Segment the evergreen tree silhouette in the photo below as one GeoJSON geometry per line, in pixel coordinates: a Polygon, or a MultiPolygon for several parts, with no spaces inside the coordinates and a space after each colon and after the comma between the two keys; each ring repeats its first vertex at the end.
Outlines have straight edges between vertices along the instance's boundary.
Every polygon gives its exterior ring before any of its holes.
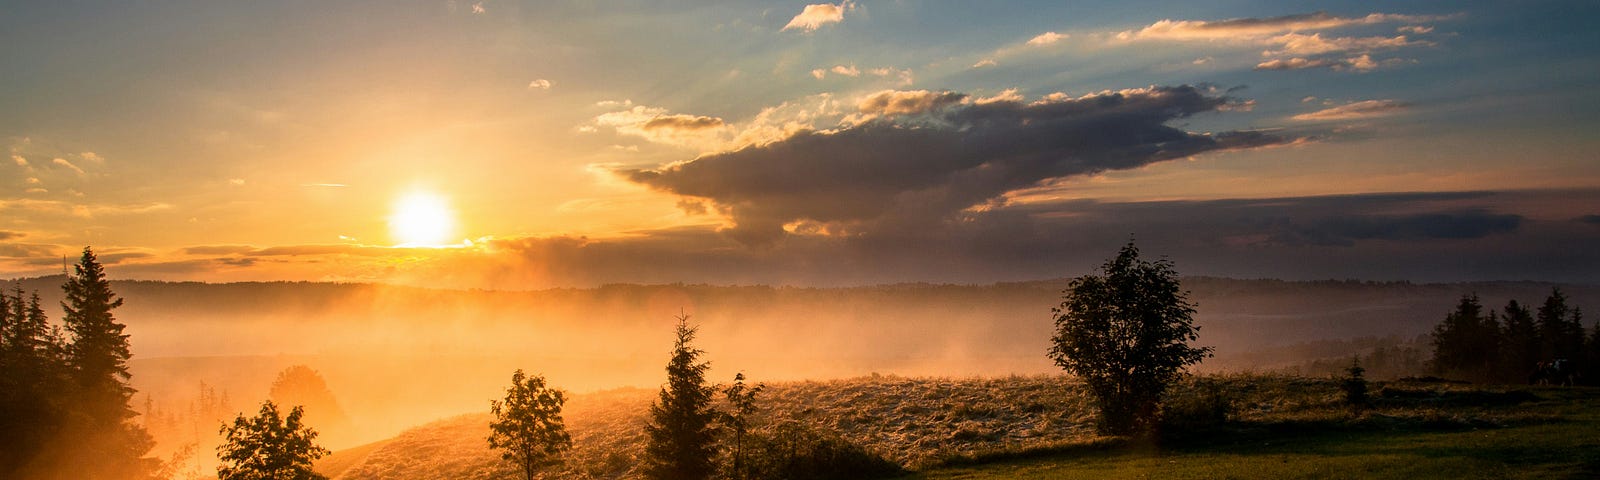
{"type": "Polygon", "coordinates": [[[645,427],[648,437],[644,473],[649,478],[661,480],[696,480],[709,478],[715,471],[714,457],[717,451],[715,442],[717,432],[713,424],[717,414],[710,408],[715,389],[705,384],[705,374],[710,364],[697,360],[704,352],[691,346],[697,329],[687,323],[689,315],[680,315],[677,319],[675,348],[667,366],[668,382],[661,390],[658,399],[651,407],[651,422],[645,427]]]}

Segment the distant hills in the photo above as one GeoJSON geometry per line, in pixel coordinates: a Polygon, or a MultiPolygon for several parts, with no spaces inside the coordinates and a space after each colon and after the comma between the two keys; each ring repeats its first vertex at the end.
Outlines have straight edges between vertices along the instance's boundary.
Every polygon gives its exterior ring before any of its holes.
{"type": "MultiPolygon", "coordinates": [[[[846,288],[682,285],[608,285],[595,288],[524,291],[445,290],[370,284],[295,282],[209,284],[189,282],[117,281],[112,286],[127,302],[117,313],[132,335],[134,384],[156,404],[182,404],[201,381],[227,392],[237,408],[263,399],[275,373],[290,365],[305,364],[319,371],[365,433],[347,435],[352,440],[384,438],[424,421],[484,409],[517,367],[545,374],[553,384],[579,392],[626,386],[656,387],[671,343],[672,317],[683,311],[702,327],[700,344],[713,364],[713,381],[741,371],[760,381],[844,378],[875,373],[915,376],[985,376],[1058,372],[1045,354],[1052,326],[1050,308],[1057,304],[1067,279],[978,285],[904,284],[846,288]]],[[[1403,282],[1247,280],[1191,276],[1183,281],[1197,307],[1202,344],[1216,346],[1217,356],[1201,365],[1202,370],[1267,370],[1360,352],[1376,338],[1413,339],[1430,331],[1464,294],[1477,293],[1487,307],[1499,308],[1510,298],[1537,304],[1558,285],[1575,305],[1591,309],[1589,325],[1600,316],[1600,286],[1521,282],[1418,284],[1403,282]]],[[[26,291],[38,290],[52,306],[60,297],[61,276],[18,280],[26,291]]]]}

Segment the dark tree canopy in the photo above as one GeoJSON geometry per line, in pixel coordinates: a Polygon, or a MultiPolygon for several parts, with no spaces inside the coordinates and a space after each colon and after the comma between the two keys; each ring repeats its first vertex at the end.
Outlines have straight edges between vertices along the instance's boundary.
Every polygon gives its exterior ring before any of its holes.
{"type": "Polygon", "coordinates": [[[281,415],[277,405],[269,400],[264,402],[258,414],[250,418],[239,415],[232,424],[223,426],[219,432],[224,435],[224,443],[218,447],[218,476],[219,480],[326,480],[323,476],[312,471],[313,462],[330,452],[315,443],[317,432],[302,423],[303,409],[298,406],[293,407],[286,418],[281,415]]]}
{"type": "Polygon", "coordinates": [[[495,418],[490,424],[491,435],[488,439],[490,448],[501,450],[501,458],[515,464],[526,480],[532,480],[540,470],[562,464],[562,453],[571,448],[571,439],[565,428],[561,411],[566,399],[565,392],[549,388],[541,375],[528,376],[519,368],[512,376],[513,386],[507,389],[504,401],[491,401],[491,412],[495,418]]]}
{"type": "Polygon", "coordinates": [[[705,374],[710,364],[697,360],[704,352],[691,346],[697,329],[687,323],[688,315],[678,316],[675,346],[667,368],[668,381],[651,407],[651,421],[646,427],[648,438],[644,470],[648,478],[663,480],[695,480],[709,478],[716,470],[714,459],[717,450],[715,421],[717,416],[710,406],[716,389],[705,384],[705,374]]]}
{"type": "Polygon", "coordinates": [[[1094,395],[1100,411],[1100,430],[1112,434],[1131,434],[1147,429],[1155,419],[1160,400],[1171,383],[1179,378],[1187,367],[1210,355],[1211,347],[1192,347],[1188,343],[1197,340],[1198,327],[1193,322],[1194,306],[1189,303],[1170,262],[1163,260],[1148,262],[1140,259],[1138,249],[1131,242],[1122,248],[1117,257],[1100,267],[1104,275],[1088,275],[1071,280],[1059,307],[1054,308],[1055,331],[1049,355],[1060,366],[1082,379],[1094,395]]]}

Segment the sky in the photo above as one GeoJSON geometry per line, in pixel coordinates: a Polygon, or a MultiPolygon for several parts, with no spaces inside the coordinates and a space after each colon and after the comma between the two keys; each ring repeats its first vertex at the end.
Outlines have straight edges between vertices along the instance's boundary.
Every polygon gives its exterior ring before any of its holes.
{"type": "Polygon", "coordinates": [[[6,2],[0,9],[0,143],[0,278],[50,274],[91,245],[115,278],[210,281],[360,281],[458,288],[522,289],[669,282],[830,286],[907,282],[984,283],[1087,274],[1130,240],[1187,275],[1435,281],[1518,280],[1600,283],[1600,37],[1595,2],[1083,2],[534,2],[444,0],[389,2],[6,2]]]}

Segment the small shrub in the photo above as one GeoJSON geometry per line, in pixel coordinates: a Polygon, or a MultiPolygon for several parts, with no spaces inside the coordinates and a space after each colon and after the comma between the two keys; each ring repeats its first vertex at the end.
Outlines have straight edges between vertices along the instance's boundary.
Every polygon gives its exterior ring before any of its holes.
{"type": "Polygon", "coordinates": [[[1369,403],[1367,383],[1363,376],[1365,369],[1361,367],[1358,360],[1353,359],[1350,367],[1346,368],[1346,376],[1340,379],[1340,388],[1345,394],[1345,403],[1358,409],[1366,407],[1369,403]]]}
{"type": "Polygon", "coordinates": [[[865,448],[834,435],[821,432],[796,422],[790,421],[751,435],[747,442],[750,478],[789,480],[860,479],[894,477],[905,473],[900,466],[865,448]]]}
{"type": "Polygon", "coordinates": [[[1164,401],[1159,425],[1163,434],[1170,436],[1174,434],[1212,429],[1225,424],[1231,416],[1235,415],[1237,410],[1232,398],[1220,385],[1209,382],[1201,383],[1197,382],[1190,388],[1180,392],[1175,392],[1164,401]]]}

